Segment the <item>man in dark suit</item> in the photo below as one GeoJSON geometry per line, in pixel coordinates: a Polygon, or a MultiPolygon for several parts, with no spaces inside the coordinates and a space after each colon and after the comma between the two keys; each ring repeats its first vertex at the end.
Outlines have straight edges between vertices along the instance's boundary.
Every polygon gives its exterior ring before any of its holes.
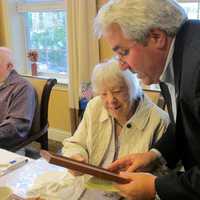
{"type": "Polygon", "coordinates": [[[200,21],[189,21],[184,11],[174,0],[112,0],[103,6],[99,11],[95,21],[95,29],[99,37],[103,36],[117,55],[122,69],[129,69],[138,75],[145,84],[149,85],[155,83],[160,83],[163,94],[167,103],[169,114],[171,119],[171,123],[167,131],[161,139],[150,151],[143,154],[135,154],[129,155],[116,161],[110,166],[110,170],[116,171],[123,168],[127,172],[121,172],[120,175],[131,180],[129,184],[122,184],[117,186],[123,196],[133,200],[150,200],[155,198],[165,200],[200,200],[200,21]],[[167,175],[161,177],[157,177],[149,173],[143,173],[151,170],[153,165],[164,160],[170,168],[174,168],[180,160],[184,167],[184,171],[180,172],[173,172],[167,175]]]}

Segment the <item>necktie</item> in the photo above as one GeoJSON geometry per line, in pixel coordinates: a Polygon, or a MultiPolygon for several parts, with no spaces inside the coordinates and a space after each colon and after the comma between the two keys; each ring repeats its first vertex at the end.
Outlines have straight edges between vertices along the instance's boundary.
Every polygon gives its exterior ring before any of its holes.
{"type": "Polygon", "coordinates": [[[175,123],[172,109],[171,95],[170,94],[169,89],[166,83],[162,82],[159,83],[161,90],[161,92],[165,100],[167,107],[170,119],[172,123],[175,123]]]}

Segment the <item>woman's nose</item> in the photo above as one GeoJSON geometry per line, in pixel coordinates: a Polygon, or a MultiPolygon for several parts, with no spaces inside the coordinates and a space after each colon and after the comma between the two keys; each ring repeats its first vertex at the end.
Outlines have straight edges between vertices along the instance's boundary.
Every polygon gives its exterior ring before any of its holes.
{"type": "Polygon", "coordinates": [[[113,103],[115,100],[115,98],[113,94],[111,93],[110,92],[107,96],[107,102],[109,103],[113,103]]]}

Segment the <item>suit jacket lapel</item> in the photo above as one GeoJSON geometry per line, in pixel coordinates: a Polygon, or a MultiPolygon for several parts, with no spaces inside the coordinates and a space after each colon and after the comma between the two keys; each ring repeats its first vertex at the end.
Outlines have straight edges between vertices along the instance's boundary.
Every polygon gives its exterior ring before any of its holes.
{"type": "Polygon", "coordinates": [[[159,83],[162,95],[164,98],[167,105],[167,107],[169,115],[171,122],[171,123],[175,123],[174,117],[173,114],[172,105],[171,96],[169,90],[169,89],[166,83],[162,82],[159,83]]]}

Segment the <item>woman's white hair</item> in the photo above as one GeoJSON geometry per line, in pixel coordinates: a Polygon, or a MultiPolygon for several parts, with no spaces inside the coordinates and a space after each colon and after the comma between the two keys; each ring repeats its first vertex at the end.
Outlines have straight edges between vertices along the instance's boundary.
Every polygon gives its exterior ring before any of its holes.
{"type": "Polygon", "coordinates": [[[167,33],[167,35],[172,37],[176,35],[177,31],[187,18],[186,14],[182,7],[174,0],[111,0],[101,7],[96,17],[94,22],[94,26],[95,32],[98,37],[101,37],[108,27],[114,24],[118,24],[121,29],[123,33],[127,38],[135,40],[142,43],[145,43],[149,33],[151,30],[157,28],[167,33]]]}
{"type": "Polygon", "coordinates": [[[94,67],[91,80],[92,82],[92,86],[93,90],[96,94],[100,93],[103,88],[106,87],[120,87],[127,86],[130,98],[130,100],[135,100],[140,97],[143,93],[139,83],[139,81],[135,74],[134,74],[129,70],[124,70],[124,71],[120,69],[118,61],[114,60],[115,59],[111,59],[106,62],[99,64],[94,67]]]}

